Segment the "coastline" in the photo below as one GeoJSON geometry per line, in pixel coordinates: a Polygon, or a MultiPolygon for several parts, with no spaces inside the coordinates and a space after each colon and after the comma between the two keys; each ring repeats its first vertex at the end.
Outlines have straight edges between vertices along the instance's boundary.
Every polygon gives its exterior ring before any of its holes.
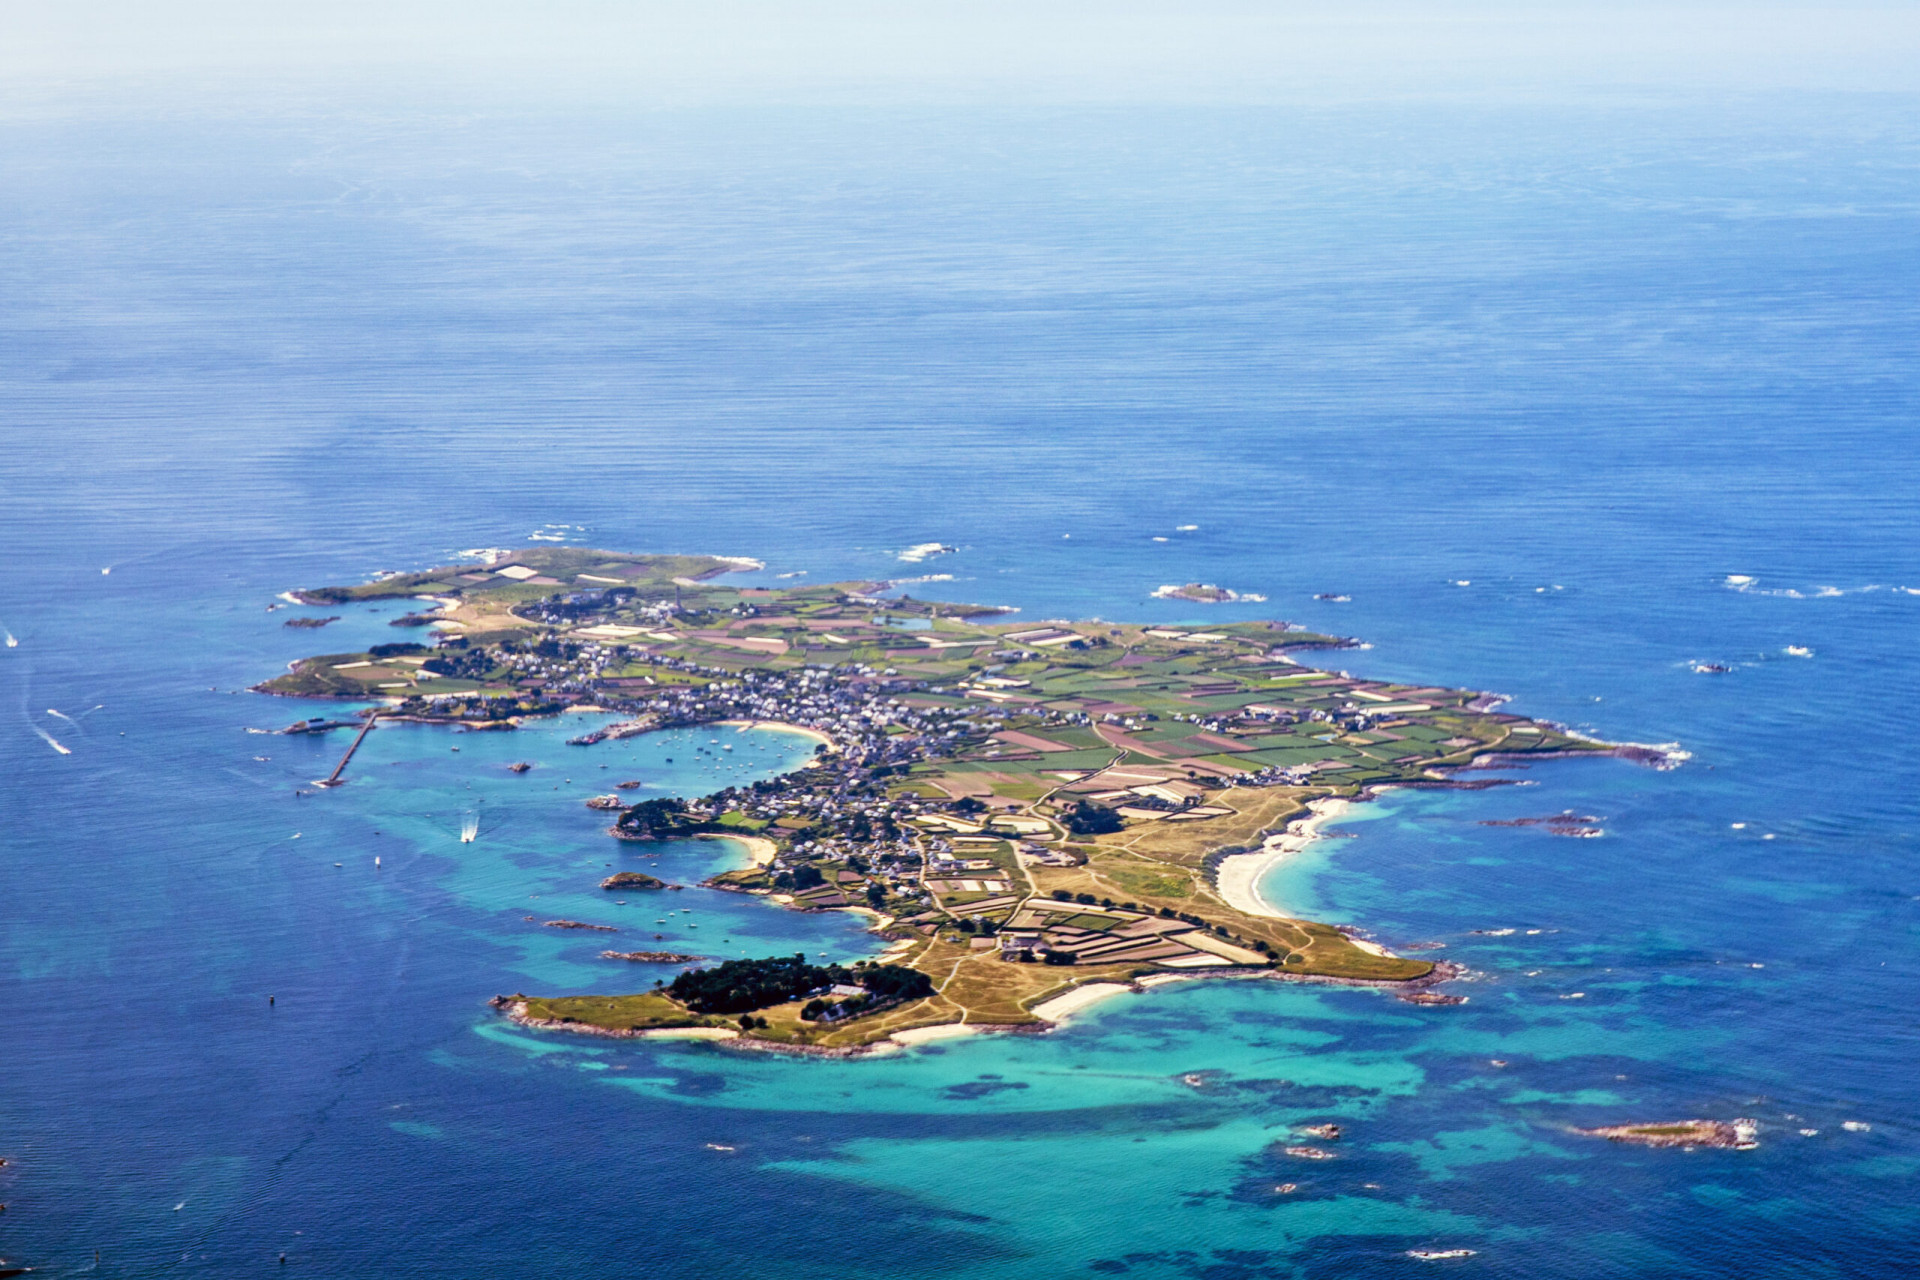
{"type": "Polygon", "coordinates": [[[1140,988],[1137,984],[1098,981],[1076,986],[1029,1007],[1029,1012],[1055,1026],[1063,1025],[1076,1013],[1115,996],[1137,992],[1140,988]]]}
{"type": "Polygon", "coordinates": [[[735,841],[747,847],[752,866],[766,866],[773,861],[778,851],[777,843],[768,838],[750,834],[733,834],[722,832],[698,832],[691,837],[697,839],[726,840],[735,841]]]}
{"type": "Polygon", "coordinates": [[[1344,816],[1356,802],[1341,797],[1324,797],[1308,803],[1309,815],[1292,820],[1280,834],[1268,836],[1259,850],[1231,856],[1220,861],[1216,874],[1216,887],[1228,907],[1247,915],[1289,919],[1280,905],[1270,902],[1259,891],[1259,882],[1271,870],[1320,839],[1320,829],[1344,816]]]}
{"type": "Polygon", "coordinates": [[[743,732],[752,729],[763,729],[794,734],[806,737],[824,746],[830,751],[838,750],[837,745],[831,737],[822,731],[784,721],[728,719],[710,723],[733,727],[743,732]]]}
{"type": "MultiPolygon", "coordinates": [[[[616,1028],[578,1021],[529,1016],[524,996],[496,996],[489,1002],[508,1022],[527,1030],[620,1039],[694,1040],[728,1050],[843,1059],[879,1056],[924,1044],[984,1034],[1047,1034],[1064,1029],[1081,1013],[1095,1005],[1123,995],[1142,995],[1163,986],[1195,982],[1264,980],[1295,984],[1392,991],[1403,996],[1467,976],[1466,967],[1441,960],[1427,976],[1410,980],[1361,978],[1289,973],[1270,969],[1233,968],[1206,972],[1148,974],[1132,981],[1097,980],[1073,987],[1029,1007],[1037,1022],[1012,1024],[954,1021],[904,1028],[869,1042],[840,1046],[789,1043],[747,1036],[727,1026],[697,1025],[643,1028],[616,1028]]],[[[1461,1003],[1465,1000],[1445,1000],[1432,1003],[1461,1003]]]]}
{"type": "Polygon", "coordinates": [[[529,1016],[525,999],[516,997],[495,997],[490,1003],[500,1010],[507,1021],[523,1028],[618,1039],[691,1039],[717,1041],[738,1038],[740,1033],[730,1028],[700,1025],[642,1028],[622,1028],[601,1026],[591,1023],[529,1016]]]}
{"type": "MultiPolygon", "coordinates": [[[[1426,690],[1362,681],[1346,672],[1320,672],[1308,682],[1312,689],[1280,679],[1269,696],[1294,707],[1289,724],[1311,703],[1316,717],[1345,730],[1384,710],[1430,711],[1443,702],[1466,716],[1460,721],[1440,718],[1454,736],[1393,760],[1378,782],[1357,786],[1328,780],[1320,786],[1295,778],[1286,788],[1258,798],[1257,806],[1227,804],[1223,809],[1191,815],[1201,824],[1187,829],[1165,849],[1136,840],[1121,846],[1096,842],[1081,861],[1046,860],[1026,868],[1026,887],[994,909],[1010,907],[1016,912],[1026,898],[1095,901],[1084,889],[1087,877],[1099,884],[1109,862],[1144,856],[1147,861],[1180,864],[1189,878],[1197,855],[1211,883],[1202,903],[1180,902],[1159,880],[1135,892],[1146,899],[1143,909],[1179,923],[1155,928],[1185,935],[1188,925],[1194,952],[1210,952],[1215,958],[1158,950],[1166,940],[1144,944],[1123,934],[1117,944],[1101,939],[1097,956],[1129,956],[1149,967],[1119,961],[1101,966],[1100,972],[1060,975],[1016,972],[988,962],[1007,958],[974,954],[981,941],[940,933],[960,897],[977,891],[973,883],[924,881],[935,915],[907,915],[912,928],[892,929],[894,918],[863,900],[867,897],[901,911],[904,898],[883,896],[890,878],[894,890],[901,891],[900,866],[884,865],[879,873],[874,863],[887,864],[909,841],[893,842],[896,822],[937,827],[938,811],[956,807],[987,781],[990,808],[1040,815],[1042,823],[1056,825],[1064,804],[1056,795],[1062,789],[1044,781],[1048,760],[1036,751],[1008,753],[984,740],[999,739],[1027,746],[1031,740],[1014,733],[997,733],[972,703],[949,705],[938,698],[903,701],[891,696],[902,690],[864,678],[870,664],[810,669],[799,674],[763,671],[764,686],[718,678],[734,670],[730,657],[704,642],[731,644],[729,637],[701,631],[676,632],[662,637],[669,650],[646,650],[650,662],[666,660],[718,683],[618,681],[609,687],[621,696],[605,700],[619,705],[634,686],[647,685],[644,696],[627,702],[624,709],[603,705],[601,698],[572,704],[540,692],[538,702],[524,704],[542,716],[574,712],[639,718],[606,726],[569,741],[581,745],[680,725],[717,732],[722,725],[740,734],[757,729],[794,735],[807,744],[797,758],[780,764],[788,779],[776,788],[777,799],[760,786],[745,794],[729,788],[708,798],[689,830],[656,830],[668,826],[651,809],[633,815],[635,825],[608,833],[628,841],[685,837],[739,841],[746,860],[705,881],[703,887],[758,893],[780,908],[809,911],[838,910],[860,915],[868,932],[888,942],[885,955],[942,982],[960,974],[965,964],[970,983],[962,983],[957,996],[904,1017],[877,1019],[866,1027],[835,1028],[830,1032],[783,1024],[765,1042],[735,1021],[694,1014],[672,1001],[649,1000],[645,992],[600,1004],[587,997],[536,997],[537,1016],[528,1018],[530,1003],[523,1000],[508,1016],[526,1027],[638,1038],[670,1030],[676,1036],[802,1054],[829,1053],[819,1045],[798,1042],[821,1039],[834,1045],[833,1056],[995,1030],[1045,1033],[1078,1016],[1083,1010],[1124,992],[1140,993],[1160,984],[1130,979],[1153,976],[1169,981],[1266,975],[1284,981],[1326,981],[1334,985],[1381,986],[1409,990],[1456,975],[1458,967],[1402,957],[1357,936],[1351,929],[1299,919],[1305,904],[1280,901],[1288,891],[1261,885],[1283,862],[1329,834],[1325,829],[1350,814],[1352,806],[1394,786],[1459,788],[1505,785],[1505,781],[1472,781],[1447,776],[1460,768],[1483,767],[1517,743],[1516,733],[1525,730],[1533,751],[1511,753],[1531,759],[1612,751],[1655,757],[1665,764],[1673,756],[1650,748],[1624,748],[1569,737],[1555,726],[1505,716],[1499,723],[1481,723],[1476,704],[1498,702],[1497,695],[1473,695],[1470,690],[1426,690]],[[817,861],[823,882],[842,886],[844,896],[819,894],[837,905],[815,906],[816,899],[773,891],[768,878],[775,867],[817,861]],[[936,798],[888,780],[917,770],[934,779],[936,798]],[[990,1010],[1005,1016],[1010,1005],[1020,1010],[1018,1024],[990,1025],[977,1015],[990,1010]],[[988,778],[947,779],[977,768],[978,760],[997,760],[988,778]],[[858,814],[879,812],[888,819],[876,837],[871,822],[859,823],[858,814]],[[1466,754],[1467,765],[1449,764],[1464,754],[1439,748],[1474,744],[1479,755],[1466,754]],[[955,960],[949,948],[971,940],[974,945],[955,960]],[[955,1017],[934,1027],[916,1025],[917,1019],[955,1017]],[[1343,690],[1369,700],[1368,708],[1346,700],[1343,690]],[[1399,695],[1422,695],[1404,707],[1390,700],[1399,695]],[[888,1030],[898,1026],[910,1033],[895,1041],[888,1030]],[[1207,939],[1225,938],[1241,944],[1240,948],[1207,939]],[[865,895],[845,886],[865,886],[865,895]],[[920,811],[935,810],[935,821],[920,811]]],[[[1233,624],[1218,635],[1190,633],[1211,646],[1197,673],[1184,660],[1195,651],[1172,643],[1190,638],[1188,633],[1146,629],[1113,629],[1129,651],[1130,663],[1192,685],[1194,692],[1212,691],[1211,677],[1230,677],[1239,686],[1244,677],[1234,655],[1265,664],[1280,661],[1269,633],[1280,623],[1233,624]]],[[[1066,696],[1066,702],[1099,710],[1103,704],[1081,698],[1072,671],[1098,663],[1099,655],[1082,661],[1064,653],[1047,658],[1058,687],[1043,682],[1030,695],[1002,695],[1020,706],[991,708],[993,716],[1039,727],[1074,720],[1040,694],[1066,696]]],[[[869,626],[853,603],[865,603],[865,595],[852,591],[821,619],[769,614],[758,624],[792,632],[802,649],[819,625],[869,626]]],[[[1003,638],[997,627],[971,637],[972,648],[961,661],[971,671],[999,670],[981,657],[983,645],[1032,638],[1027,632],[1007,631],[1003,638]]],[[[569,673],[582,679],[597,673],[569,659],[528,685],[547,689],[552,679],[569,673]]],[[[1074,624],[1052,622],[1066,631],[1034,641],[1039,648],[1072,640],[1074,624]]],[[[1351,644],[1338,638],[1302,631],[1302,639],[1316,647],[1351,644]]],[[[404,702],[405,718],[429,721],[435,708],[423,712],[417,698],[404,702]]],[[[1055,915],[1038,915],[1043,941],[1083,942],[1071,933],[1055,937],[1044,930],[1055,915]]],[[[1232,594],[1221,589],[1188,585],[1211,602],[1232,594]]],[[[509,598],[481,595],[477,606],[518,606],[509,598]]],[[[906,610],[941,618],[941,605],[917,605],[906,610]]],[[[444,607],[444,596],[466,596],[464,587],[424,598],[444,607]]],[[[321,593],[359,598],[356,588],[329,588],[321,593]]],[[[1355,755],[1347,746],[1327,746],[1325,750],[1342,759],[1355,755]]],[[[388,686],[375,684],[361,694],[371,702],[388,686]]],[[[932,688],[936,694],[953,691],[908,680],[906,689],[932,688]]],[[[1102,740],[1132,749],[1133,742],[1112,739],[1096,726],[1102,740]]],[[[1262,774],[1259,783],[1281,783],[1289,776],[1262,774]]],[[[968,648],[967,644],[935,641],[936,649],[968,648]]],[[[682,576],[672,578],[678,590],[697,585],[682,576]]],[[[1197,780],[1201,797],[1218,779],[1197,780]]],[[[1254,723],[1273,707],[1238,718],[1254,723]]],[[[466,727],[513,727],[512,722],[463,725],[466,727]]],[[[1288,674],[1315,673],[1293,662],[1288,674]]],[[[993,685],[1021,687],[1025,682],[1003,679],[993,685]]],[[[336,664],[343,672],[370,662],[336,664]]],[[[961,830],[975,829],[949,819],[945,825],[961,830]]],[[[507,609],[521,623],[541,623],[507,609]]],[[[408,584],[417,598],[425,581],[408,584]]],[[[837,646],[853,643],[844,637],[830,637],[837,646]]],[[[1077,647],[1088,648],[1091,637],[1082,635],[1077,647]]],[[[1340,741],[1340,734],[1317,736],[1329,742],[1340,741]]],[[[682,567],[669,561],[660,574],[682,567]]],[[[541,565],[520,567],[537,576],[541,565]]],[[[1189,802],[1197,798],[1189,789],[1180,796],[1189,802]]],[[[610,808],[620,797],[599,798],[610,808]]],[[[531,580],[516,570],[515,584],[531,580]]],[[[552,586],[567,575],[556,570],[552,586]]],[[[760,594],[784,598],[778,589],[760,594]]],[[[549,560],[563,553],[540,551],[549,560]]],[[[871,646],[887,654],[884,642],[871,646]]]]}

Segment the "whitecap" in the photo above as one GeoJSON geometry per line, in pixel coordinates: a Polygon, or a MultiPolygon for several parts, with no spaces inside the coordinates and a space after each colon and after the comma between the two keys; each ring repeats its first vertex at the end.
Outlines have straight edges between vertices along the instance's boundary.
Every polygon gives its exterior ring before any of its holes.
{"type": "Polygon", "coordinates": [[[1833,599],[1855,594],[1866,594],[1890,590],[1896,592],[1920,595],[1920,589],[1874,583],[1851,587],[1842,587],[1825,584],[1816,585],[1803,590],[1789,587],[1761,588],[1753,575],[1726,575],[1722,582],[1727,588],[1744,593],[1787,599],[1833,599]]]}

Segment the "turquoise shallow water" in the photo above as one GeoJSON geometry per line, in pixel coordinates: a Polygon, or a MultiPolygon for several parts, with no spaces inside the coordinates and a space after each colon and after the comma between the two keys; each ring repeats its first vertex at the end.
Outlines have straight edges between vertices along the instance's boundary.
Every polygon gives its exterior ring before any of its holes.
{"type": "Polygon", "coordinates": [[[1914,113],[1891,99],[1580,107],[928,114],[659,112],[528,120],[377,112],[281,119],[97,109],[0,124],[13,191],[4,207],[0,627],[0,767],[4,767],[0,1255],[59,1274],[251,1274],[276,1262],[319,1275],[1367,1277],[1449,1268],[1499,1276],[1896,1276],[1914,1267],[1916,897],[1916,532],[1914,113]],[[616,846],[581,800],[626,777],[681,794],[797,764],[811,746],[770,732],[735,736],[726,766],[690,750],[722,731],[569,748],[579,717],[501,736],[380,728],[338,792],[296,799],[345,743],[255,735],[309,710],[243,692],[300,653],[389,640],[388,609],[355,609],[321,634],[283,629],[275,594],[538,533],[625,548],[759,555],[776,576],[953,575],[914,589],[1056,615],[1207,621],[1152,588],[1197,579],[1270,596],[1258,611],[1364,637],[1338,661],[1367,675],[1499,689],[1520,709],[1619,739],[1683,743],[1693,759],[1665,774],[1608,761],[1542,763],[1482,792],[1397,791],[1356,812],[1267,882],[1278,900],[1468,964],[1468,1005],[1418,1009],[1378,993],[1250,982],[1180,984],[1094,1006],[1056,1035],[952,1040],[865,1062],[823,1062],[528,1035],[492,1018],[494,993],[645,985],[655,970],[597,958],[612,939],[702,952],[872,954],[859,922],[692,888],[621,906],[592,886],[614,865],[690,884],[742,855],[728,843],[616,846]],[[1651,1152],[1575,1139],[1568,1126],[1699,1115],[1761,1121],[1754,1152],[1651,1152]],[[1571,810],[1601,819],[1597,840],[1481,823],[1571,810]],[[1343,1124],[1332,1162],[1280,1154],[1295,1125],[1343,1124]],[[933,540],[961,550],[911,567],[898,552],[933,540]],[[618,935],[545,929],[560,916],[616,924],[618,935]]]}

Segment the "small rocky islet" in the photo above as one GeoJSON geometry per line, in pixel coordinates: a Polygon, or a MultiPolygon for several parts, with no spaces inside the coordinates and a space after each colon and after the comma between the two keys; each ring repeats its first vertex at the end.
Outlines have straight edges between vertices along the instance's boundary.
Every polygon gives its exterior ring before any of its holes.
{"type": "Polygon", "coordinates": [[[1742,1118],[1729,1121],[1700,1119],[1580,1128],[1571,1130],[1576,1134],[1617,1142],[1657,1148],[1712,1148],[1745,1150],[1757,1147],[1758,1123],[1751,1119],[1742,1118]]]}

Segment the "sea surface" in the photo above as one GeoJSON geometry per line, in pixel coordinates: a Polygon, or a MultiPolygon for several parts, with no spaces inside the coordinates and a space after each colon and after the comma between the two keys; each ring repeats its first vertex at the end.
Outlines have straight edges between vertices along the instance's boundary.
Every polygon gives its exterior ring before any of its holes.
{"type": "Polygon", "coordinates": [[[280,114],[173,104],[14,103],[0,129],[0,873],[0,1256],[39,1275],[883,1278],[1262,1280],[1269,1277],[1899,1277],[1920,1269],[1920,760],[1912,724],[1920,699],[1920,103],[1866,96],[1245,109],[493,111],[338,101],[280,114]],[[598,958],[604,947],[859,958],[875,950],[857,921],[694,888],[620,906],[593,885],[614,866],[689,884],[744,857],[728,842],[620,847],[580,801],[620,779],[687,796],[794,766],[810,744],[774,733],[682,732],[578,749],[579,715],[501,735],[379,728],[337,792],[299,797],[345,742],[256,734],[322,709],[246,692],[297,656],[391,640],[391,606],[348,606],[326,631],[287,630],[277,593],[532,540],[759,557],[765,583],[938,576],[907,590],[1049,616],[1192,622],[1277,615],[1368,642],[1332,659],[1356,674],[1501,691],[1518,712],[1691,754],[1670,773],[1609,761],[1539,763],[1484,791],[1398,791],[1361,807],[1262,886],[1276,901],[1469,966],[1463,1007],[1415,1008],[1380,992],[1248,981],[1182,983],[1096,1005],[1054,1035],[955,1039],[863,1062],[529,1035],[493,1016],[493,994],[638,989],[667,970],[598,958]],[[1756,1150],[1657,1152],[1572,1136],[1569,1127],[1697,1117],[1759,1121],[1756,1150]],[[1213,609],[1149,595],[1194,580],[1268,597],[1213,609]],[[1599,839],[1483,823],[1571,811],[1599,818],[1599,839]],[[1280,1154],[1298,1124],[1342,1125],[1330,1162],[1280,1154]],[[618,935],[545,929],[552,917],[614,923],[618,935]]]}

